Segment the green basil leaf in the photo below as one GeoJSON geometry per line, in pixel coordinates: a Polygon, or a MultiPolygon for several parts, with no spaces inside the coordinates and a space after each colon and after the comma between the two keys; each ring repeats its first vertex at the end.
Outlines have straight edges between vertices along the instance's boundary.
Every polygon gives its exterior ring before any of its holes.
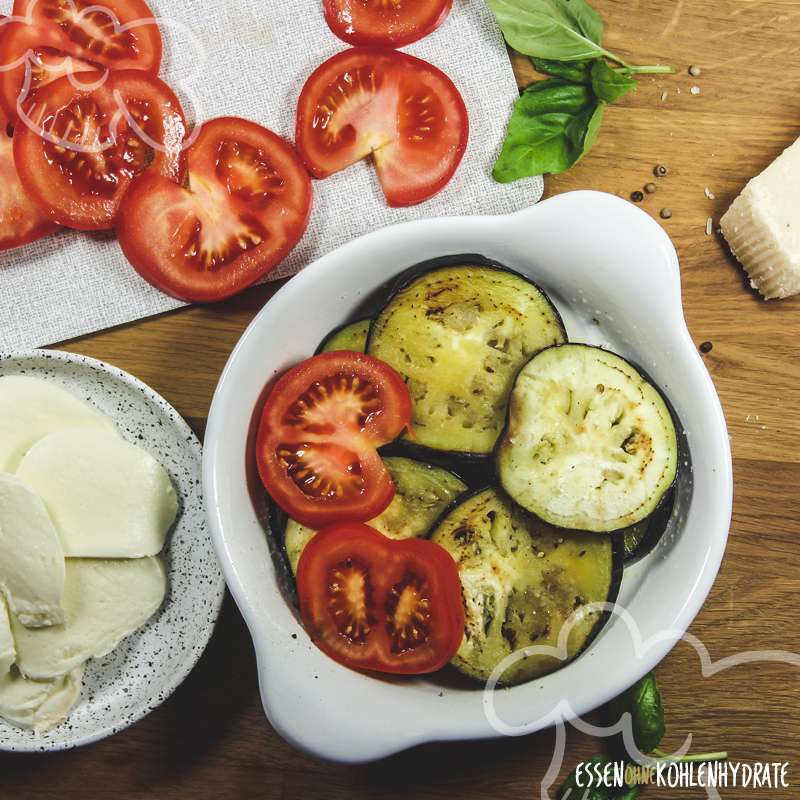
{"type": "Polygon", "coordinates": [[[661,695],[654,675],[650,673],[632,688],[632,698],[633,734],[638,747],[643,753],[648,753],[658,747],[665,733],[665,715],[661,695]]]}
{"type": "Polygon", "coordinates": [[[590,118],[587,125],[587,129],[583,145],[583,155],[589,152],[596,142],[603,119],[606,102],[599,101],[590,118]]]}
{"type": "Polygon", "coordinates": [[[596,95],[604,101],[612,103],[637,87],[636,81],[630,77],[611,68],[603,59],[593,62],[591,70],[591,84],[596,95]]]}
{"type": "Polygon", "coordinates": [[[650,753],[659,745],[665,733],[665,718],[661,695],[654,675],[650,673],[612,702],[611,707],[613,722],[618,721],[626,710],[631,716],[633,737],[637,747],[643,753],[650,753]]]}
{"type": "Polygon", "coordinates": [[[487,0],[509,45],[523,54],[540,58],[565,61],[578,61],[597,58],[607,53],[602,47],[603,24],[601,16],[584,0],[487,0]]]}
{"type": "Polygon", "coordinates": [[[536,70],[540,73],[557,77],[569,82],[587,85],[591,85],[591,67],[594,62],[589,60],[568,62],[537,58],[533,57],[532,62],[536,70]]]}
{"type": "Polygon", "coordinates": [[[588,107],[574,116],[567,126],[566,131],[566,135],[572,145],[578,152],[580,158],[585,152],[584,147],[588,130],[589,121],[594,114],[596,109],[593,107],[588,107]]]}
{"type": "Polygon", "coordinates": [[[594,107],[581,112],[574,118],[568,127],[567,135],[581,151],[575,163],[581,160],[590,150],[595,143],[602,123],[605,104],[603,100],[598,100],[594,107]]]}
{"type": "Polygon", "coordinates": [[[599,102],[589,87],[564,82],[557,78],[535,83],[527,89],[515,103],[500,156],[494,166],[493,175],[498,182],[509,182],[525,177],[547,173],[553,174],[565,171],[579,160],[585,152],[590,123],[595,115],[599,102]]]}

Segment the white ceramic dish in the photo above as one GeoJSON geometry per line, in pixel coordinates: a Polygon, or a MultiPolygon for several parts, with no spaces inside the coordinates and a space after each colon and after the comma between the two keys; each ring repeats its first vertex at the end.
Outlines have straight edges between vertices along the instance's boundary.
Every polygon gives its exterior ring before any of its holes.
{"type": "Polygon", "coordinates": [[[167,599],[159,612],[140,631],[125,639],[110,655],[89,662],[81,696],[66,723],[40,735],[12,727],[0,720],[0,750],[31,752],[68,749],[96,741],[126,729],[168,698],[194,667],[209,641],[224,597],[224,582],[208,532],[201,483],[201,444],[179,414],[161,397],[136,378],[116,368],[90,358],[62,352],[40,350],[26,353],[0,354],[0,375],[23,374],[54,382],[97,407],[114,421],[123,437],[150,452],[168,470],[180,500],[180,515],[168,538],[164,553],[169,583],[167,599]]]}
{"type": "Polygon", "coordinates": [[[370,761],[427,741],[481,738],[499,735],[485,714],[482,690],[443,684],[437,677],[402,681],[380,680],[345,669],[323,655],[311,643],[283,595],[263,520],[263,493],[254,474],[251,425],[266,383],[277,373],[312,354],[322,337],[357,311],[366,296],[407,267],[435,256],[478,252],[531,276],[550,294],[564,317],[571,340],[607,345],[643,366],[668,395],[684,426],[692,465],[682,473],[671,529],[652,553],[625,573],[619,601],[650,646],[637,650],[625,622],[613,617],[583,656],[550,676],[495,694],[496,711],[506,725],[526,733],[554,722],[549,712],[562,701],[569,703],[568,715],[582,715],[617,695],[659,662],[697,614],[716,576],[725,548],[731,513],[732,481],[730,451],[724,418],[714,387],[686,328],[682,312],[679,269],[675,249],[660,226],[639,209],[616,197],[594,192],[576,192],[556,197],[511,216],[452,218],[413,222],[376,231],[319,259],[282,288],[255,319],[233,353],[217,387],[206,435],[204,478],[212,535],[230,588],[250,628],[255,643],[264,709],[273,726],[293,744],[321,757],[348,762],[370,761]]]}

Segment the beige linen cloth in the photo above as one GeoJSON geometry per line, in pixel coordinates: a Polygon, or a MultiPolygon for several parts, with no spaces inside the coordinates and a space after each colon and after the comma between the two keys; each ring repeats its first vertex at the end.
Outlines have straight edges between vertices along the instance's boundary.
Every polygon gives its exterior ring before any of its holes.
{"type": "MultiPolygon", "coordinates": [[[[451,14],[438,31],[405,49],[445,70],[462,93],[470,115],[470,139],[466,155],[453,180],[439,195],[416,207],[394,210],[385,205],[372,165],[365,161],[322,181],[314,181],[314,203],[310,223],[302,241],[269,279],[290,275],[349,240],[384,226],[408,220],[449,215],[510,213],[540,200],[543,188],[541,177],[501,186],[491,179],[491,168],[501,143],[517,88],[501,35],[483,0],[455,0],[451,14]]],[[[307,76],[325,59],[348,47],[330,32],[323,17],[321,0],[151,0],[150,4],[160,21],[166,46],[161,75],[177,91],[192,122],[223,115],[243,116],[258,122],[285,137],[292,139],[297,97],[307,76]]],[[[130,268],[111,234],[87,234],[66,230],[24,248],[0,254],[0,351],[6,352],[50,344],[176,308],[182,304],[150,287],[130,268]]],[[[11,0],[1,0],[0,13],[10,14],[11,0]]]]}

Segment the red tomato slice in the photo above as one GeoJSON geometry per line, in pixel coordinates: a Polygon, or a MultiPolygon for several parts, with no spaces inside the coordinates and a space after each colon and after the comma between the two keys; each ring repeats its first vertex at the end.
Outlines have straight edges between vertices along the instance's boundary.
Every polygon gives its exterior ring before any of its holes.
{"type": "Polygon", "coordinates": [[[184,173],[185,160],[182,149],[187,126],[181,106],[171,89],[156,77],[142,71],[126,70],[107,73],[82,73],[81,86],[97,81],[99,88],[77,88],[68,75],[42,88],[23,110],[25,116],[17,123],[14,138],[14,156],[23,184],[31,196],[53,221],[66,226],[86,230],[108,229],[112,227],[121,201],[133,178],[145,171],[180,181],[184,173]]]}
{"type": "Polygon", "coordinates": [[[457,566],[450,554],[436,543],[418,539],[393,541],[366,525],[349,523],[323,529],[307,545],[298,563],[297,586],[303,622],[314,643],[330,657],[351,668],[398,674],[426,674],[442,668],[453,658],[463,639],[465,618],[457,566]]]}
{"type": "Polygon", "coordinates": [[[10,124],[0,115],[0,250],[6,250],[32,242],[54,231],[56,227],[30,198],[25,191],[19,179],[13,158],[13,143],[10,124]]]}
{"type": "Polygon", "coordinates": [[[15,0],[13,11],[16,21],[6,22],[0,30],[0,66],[7,68],[0,72],[0,104],[11,118],[34,91],[64,74],[88,70],[117,69],[140,69],[154,74],[158,72],[162,54],[162,40],[153,14],[144,0],[15,0]]]}
{"type": "Polygon", "coordinates": [[[395,492],[394,485],[376,449],[394,439],[411,423],[411,402],[409,392],[401,376],[381,361],[360,353],[343,351],[322,354],[306,360],[283,375],[271,390],[261,417],[257,442],[257,460],[261,480],[276,504],[294,519],[315,529],[345,521],[366,521],[378,515],[390,504],[395,492]]]}
{"type": "Polygon", "coordinates": [[[324,178],[368,156],[373,156],[382,188],[390,206],[408,206],[424,201],[442,189],[453,175],[464,153],[468,137],[468,118],[466,108],[459,92],[447,76],[431,64],[398,51],[367,48],[354,48],[340,53],[323,63],[306,81],[298,103],[296,138],[298,149],[310,171],[316,178],[324,178]]]}
{"type": "Polygon", "coordinates": [[[435,30],[444,20],[451,10],[452,0],[323,0],[326,21],[334,34],[351,45],[372,45],[390,47],[401,47],[423,38],[435,30]]]}
{"type": "Polygon", "coordinates": [[[310,180],[302,162],[289,144],[272,132],[252,122],[235,118],[221,118],[205,123],[188,152],[188,172],[185,187],[157,175],[146,175],[134,182],[123,203],[116,230],[125,255],[140,274],[158,288],[181,299],[200,302],[217,301],[232,296],[258,280],[280,263],[301,238],[309,217],[312,197],[310,180]]]}

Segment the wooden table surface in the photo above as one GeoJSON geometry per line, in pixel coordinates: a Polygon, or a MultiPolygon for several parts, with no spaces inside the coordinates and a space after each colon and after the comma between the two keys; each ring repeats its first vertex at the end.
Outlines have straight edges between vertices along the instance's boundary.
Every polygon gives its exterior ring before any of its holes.
{"type": "MultiPolygon", "coordinates": [[[[657,219],[660,208],[669,207],[674,216],[663,224],[675,243],[681,260],[685,313],[694,341],[714,343],[705,360],[724,404],[733,448],[735,487],[733,522],[725,562],[704,608],[691,628],[716,659],[754,648],[800,651],[800,556],[800,298],[765,304],[751,290],[717,234],[705,235],[707,218],[717,221],[747,179],[762,169],[800,134],[800,2],[796,0],[594,0],[607,22],[606,46],[640,63],[667,62],[679,68],[675,77],[643,79],[638,92],[609,110],[597,147],[567,175],[546,179],[547,195],[578,188],[600,189],[626,197],[651,179],[654,164],[667,164],[670,173],[642,206],[657,219]],[[703,68],[697,79],[687,74],[690,63],[703,68]]],[[[208,651],[187,681],[168,702],[126,733],[76,752],[39,756],[0,756],[0,798],[192,798],[421,798],[534,798],[552,752],[553,732],[492,742],[425,746],[371,766],[339,766],[319,762],[293,751],[268,725],[261,711],[251,642],[236,607],[228,600],[208,651]]],[[[739,667],[704,680],[693,649],[680,644],[657,669],[668,713],[667,745],[678,744],[686,733],[694,734],[693,750],[728,750],[734,760],[795,762],[788,773],[794,786],[800,785],[800,681],[796,666],[763,663],[739,667]]],[[[105,360],[137,375],[172,402],[201,436],[216,379],[241,332],[276,288],[258,288],[218,307],[195,307],[64,344],[64,348],[105,360]]],[[[565,770],[602,749],[602,743],[570,731],[565,770]]],[[[649,787],[644,797],[704,797],[702,790],[671,791],[649,787]]],[[[521,86],[535,76],[524,58],[514,58],[521,86]]],[[[725,798],[760,796],[760,791],[722,790],[725,798]]],[[[769,792],[773,798],[795,798],[797,788],[769,792]]]]}

